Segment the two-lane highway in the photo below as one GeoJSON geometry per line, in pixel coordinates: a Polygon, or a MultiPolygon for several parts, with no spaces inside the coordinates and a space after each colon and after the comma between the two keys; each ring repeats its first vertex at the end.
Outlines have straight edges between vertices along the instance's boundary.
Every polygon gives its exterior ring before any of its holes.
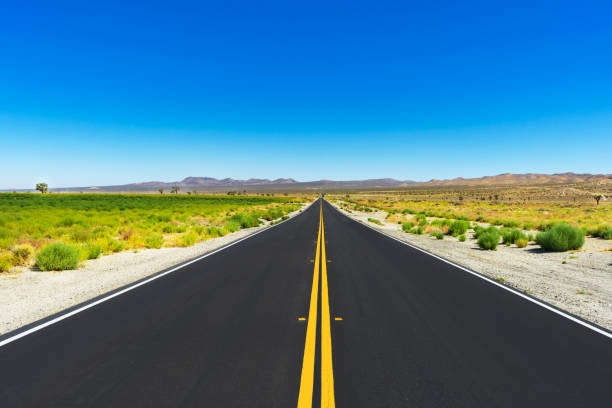
{"type": "MultiPolygon", "coordinates": [[[[0,347],[0,407],[127,407],[318,407],[561,406],[608,407],[612,405],[612,340],[605,334],[599,333],[463,270],[385,236],[344,216],[321,200],[299,216],[230,247],[0,347]]],[[[11,338],[11,334],[0,338],[0,342],[11,338]]]]}

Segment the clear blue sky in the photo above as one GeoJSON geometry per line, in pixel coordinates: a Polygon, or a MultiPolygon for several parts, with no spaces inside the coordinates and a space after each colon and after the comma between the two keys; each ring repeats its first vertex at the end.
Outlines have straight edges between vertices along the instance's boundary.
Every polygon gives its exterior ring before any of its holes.
{"type": "Polygon", "coordinates": [[[490,175],[506,172],[612,172],[612,7],[609,2],[521,1],[506,2],[292,1],[222,1],[190,2],[7,2],[0,14],[0,188],[26,188],[41,180],[53,186],[101,185],[153,180],[175,181],[186,176],[294,178],[300,180],[392,177],[419,180],[490,175]]]}

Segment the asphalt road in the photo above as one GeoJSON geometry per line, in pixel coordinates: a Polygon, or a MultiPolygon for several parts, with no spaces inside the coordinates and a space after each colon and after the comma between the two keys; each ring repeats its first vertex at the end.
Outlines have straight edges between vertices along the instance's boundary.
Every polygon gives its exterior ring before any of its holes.
{"type": "Polygon", "coordinates": [[[611,339],[442,261],[393,240],[347,218],[325,203],[322,212],[324,222],[319,229],[320,211],[318,202],[299,216],[222,251],[0,347],[0,405],[4,407],[293,407],[298,406],[379,407],[612,407],[612,343],[611,339]]]}

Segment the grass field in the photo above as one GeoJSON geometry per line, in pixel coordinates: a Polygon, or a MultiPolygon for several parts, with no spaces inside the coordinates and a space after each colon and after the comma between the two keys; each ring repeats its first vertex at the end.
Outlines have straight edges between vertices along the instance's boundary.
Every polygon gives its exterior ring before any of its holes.
{"type": "Polygon", "coordinates": [[[95,258],[101,254],[145,248],[159,248],[163,246],[187,246],[245,228],[257,226],[264,220],[278,221],[288,213],[299,209],[300,205],[291,197],[178,195],[172,196],[113,194],[51,194],[1,193],[0,198],[0,270],[5,270],[17,264],[29,264],[40,250],[51,243],[62,242],[71,245],[79,250],[81,260],[95,258]]]}

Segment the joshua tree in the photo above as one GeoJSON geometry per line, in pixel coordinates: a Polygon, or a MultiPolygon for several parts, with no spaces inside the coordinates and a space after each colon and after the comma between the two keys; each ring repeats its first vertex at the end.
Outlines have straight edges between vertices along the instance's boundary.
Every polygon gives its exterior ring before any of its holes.
{"type": "Polygon", "coordinates": [[[180,187],[176,185],[173,185],[172,190],[171,188],[171,193],[178,194],[178,193],[180,189],[180,187]]]}
{"type": "Polygon", "coordinates": [[[163,188],[159,188],[158,190],[160,194],[163,194],[164,190],[163,188]]]}
{"type": "Polygon", "coordinates": [[[594,195],[593,198],[596,202],[597,204],[597,206],[602,198],[604,198],[605,199],[603,195],[601,194],[596,194],[598,195],[594,195]]]}
{"type": "Polygon", "coordinates": [[[42,192],[40,193],[44,194],[48,192],[48,187],[47,183],[39,183],[37,184],[36,185],[36,190],[42,192]]]}

